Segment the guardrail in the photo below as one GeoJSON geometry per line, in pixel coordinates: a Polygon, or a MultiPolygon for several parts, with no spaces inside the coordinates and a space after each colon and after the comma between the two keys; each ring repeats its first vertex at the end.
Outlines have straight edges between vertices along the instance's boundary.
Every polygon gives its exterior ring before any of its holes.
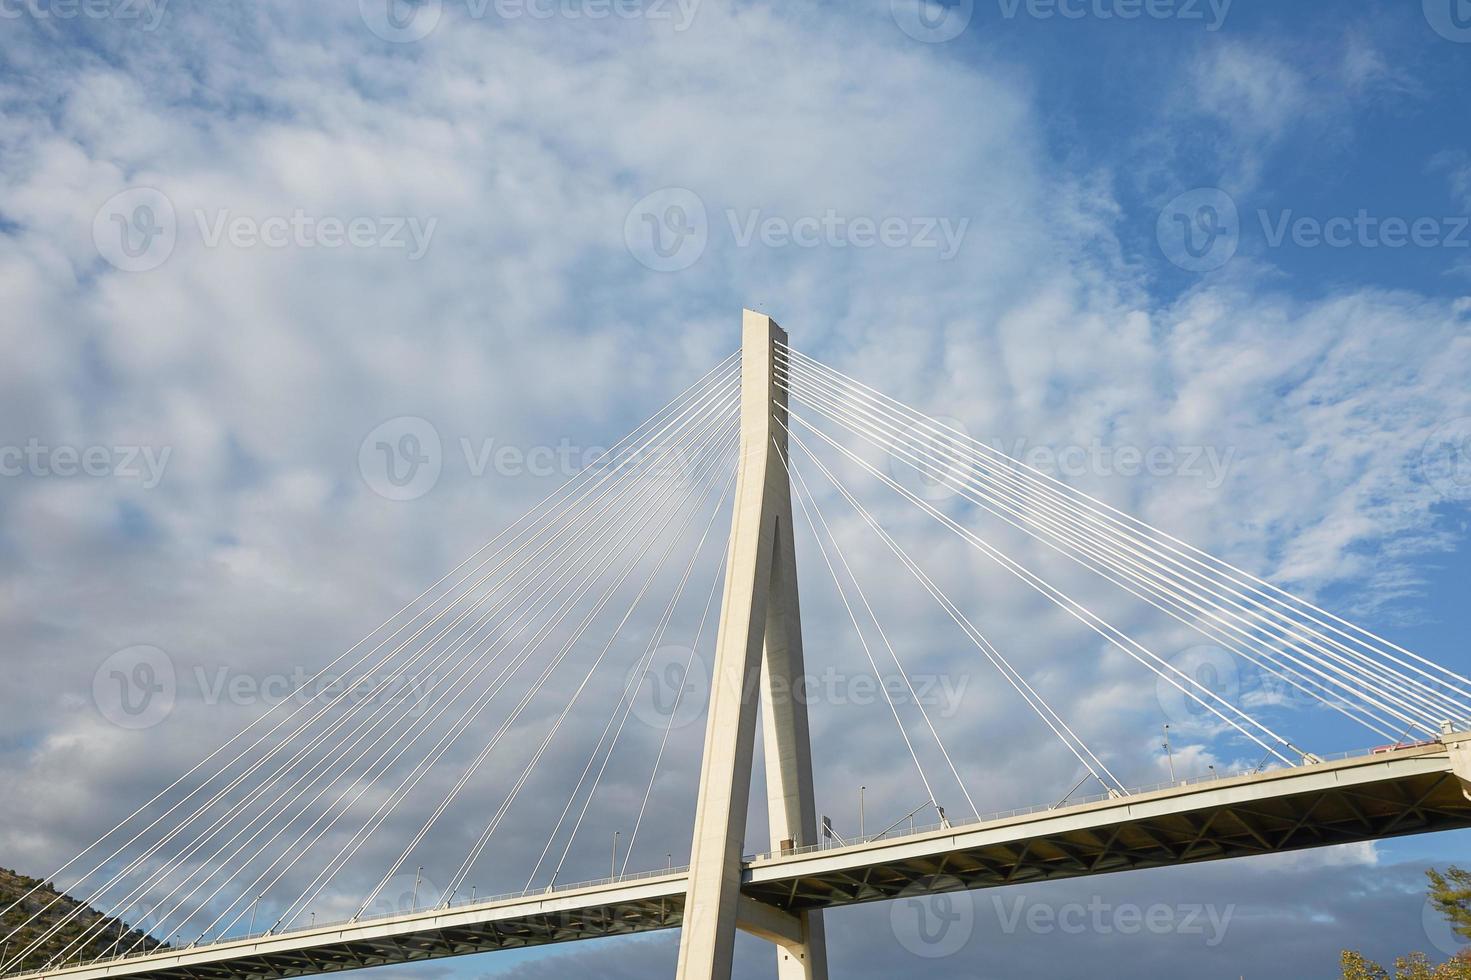
{"type": "MultiPolygon", "coordinates": [[[[1350,750],[1326,755],[1314,755],[1312,759],[1295,766],[1285,766],[1280,763],[1161,782],[1131,789],[1126,794],[1104,793],[1078,798],[1064,804],[1043,804],[990,812],[977,817],[956,819],[948,822],[906,827],[901,835],[891,831],[881,834],[850,838],[843,842],[830,840],[780,851],[770,851],[747,856],[746,861],[767,860],[848,847],[942,830],[972,827],[989,822],[1040,813],[1059,811],[1114,799],[1124,800],[1133,796],[1266,772],[1305,769],[1328,762],[1362,757],[1367,758],[1385,751],[1383,747],[1350,750]]],[[[1415,747],[1408,745],[1399,748],[1415,747]]]]}
{"type": "MultiPolygon", "coordinates": [[[[184,946],[165,945],[141,952],[120,954],[77,963],[73,967],[115,963],[168,953],[177,953],[216,946],[359,926],[415,914],[441,912],[563,894],[583,889],[627,883],[687,873],[688,864],[646,871],[499,894],[489,897],[473,897],[394,913],[338,920],[287,930],[270,929],[260,932],[219,937],[208,943],[199,940],[184,946]]],[[[1126,799],[1132,796],[1270,771],[1307,768],[1327,762],[1374,755],[1386,751],[1381,747],[1316,756],[1298,766],[1270,765],[1161,782],[1133,789],[1123,796],[1113,793],[1094,794],[1061,804],[1044,804],[991,812],[976,817],[907,828],[902,835],[892,832],[849,839],[844,842],[830,840],[782,851],[773,851],[743,856],[747,862],[825,851],[941,830],[975,826],[997,820],[1074,808],[1112,799],[1126,799]]],[[[34,972],[41,974],[68,967],[57,966],[34,972]]]]}
{"type": "Polygon", "coordinates": [[[8,974],[16,977],[45,974],[57,970],[122,962],[164,954],[207,949],[214,946],[227,945],[360,926],[421,913],[438,913],[540,897],[550,897],[589,888],[634,882],[687,873],[688,865],[682,865],[539,888],[531,888],[484,897],[472,897],[411,909],[407,911],[326,921],[292,929],[273,929],[218,937],[207,943],[200,940],[184,945],[162,945],[146,951],[119,954],[65,965],[52,966],[27,974],[8,974]]]}

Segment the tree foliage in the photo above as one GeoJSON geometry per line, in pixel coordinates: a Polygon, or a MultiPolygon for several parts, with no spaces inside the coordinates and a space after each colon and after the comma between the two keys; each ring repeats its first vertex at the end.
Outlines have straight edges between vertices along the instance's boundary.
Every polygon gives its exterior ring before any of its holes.
{"type": "MultiPolygon", "coordinates": [[[[1393,973],[1384,967],[1364,957],[1356,951],[1344,950],[1340,959],[1343,980],[1471,980],[1471,955],[1458,955],[1441,964],[1432,964],[1424,952],[1416,952],[1395,959],[1393,973]]],[[[1426,870],[1429,885],[1428,900],[1447,920],[1457,936],[1471,941],[1471,872],[1452,865],[1443,873],[1433,869],[1426,870]]]]}

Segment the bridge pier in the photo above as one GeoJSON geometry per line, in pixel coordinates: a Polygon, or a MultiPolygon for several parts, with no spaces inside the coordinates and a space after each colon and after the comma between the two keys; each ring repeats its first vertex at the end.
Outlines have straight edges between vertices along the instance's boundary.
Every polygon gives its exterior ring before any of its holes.
{"type": "Polygon", "coordinates": [[[693,841],[678,970],[680,980],[729,978],[737,928],[776,942],[780,980],[827,980],[825,946],[820,912],[793,913],[741,898],[740,886],[758,704],[763,722],[768,809],[773,851],[817,843],[809,732],[805,703],[793,696],[804,676],[789,477],[786,468],[785,395],[776,378],[777,343],[787,335],[767,316],[745,309],[743,319],[740,456],[693,841]]]}

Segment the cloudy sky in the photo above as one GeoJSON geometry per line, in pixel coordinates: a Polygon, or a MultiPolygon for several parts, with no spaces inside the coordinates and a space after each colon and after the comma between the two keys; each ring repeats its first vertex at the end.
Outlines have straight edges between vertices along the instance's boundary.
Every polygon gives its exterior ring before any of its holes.
{"type": "MultiPolygon", "coordinates": [[[[1471,476],[1471,13],[1463,2],[1027,0],[778,4],[708,0],[0,1],[0,646],[11,680],[0,697],[0,866],[48,874],[334,658],[737,349],[742,306],[771,313],[800,350],[1463,674],[1471,476]],[[169,692],[142,712],[114,682],[164,678],[169,692]]],[[[1471,859],[1471,837],[1443,836],[954,897],[964,935],[942,951],[916,941],[902,904],[837,911],[827,917],[835,976],[1073,975],[1332,976],[1341,947],[1378,957],[1455,948],[1423,907],[1423,867],[1471,859]],[[1129,911],[1161,904],[1170,918],[1160,935],[1127,928],[1129,911]]],[[[571,657],[545,697],[515,712],[540,663],[511,683],[304,914],[350,913],[502,724],[509,735],[401,869],[444,887],[584,674],[593,679],[475,872],[481,894],[521,889],[645,647],[659,639],[655,669],[679,663],[696,637],[723,541],[717,506],[730,457],[717,445],[708,480],[645,512],[677,547],[607,660],[569,630],[571,657]],[[692,553],[687,593],[661,633],[656,622],[692,553]]],[[[854,489],[1130,786],[1256,763],[1254,747],[1194,721],[1147,674],[877,484],[854,489]],[[1177,730],[1173,759],[1159,750],[1164,723],[1177,730]]],[[[833,491],[812,487],[905,663],[940,686],[936,726],[980,812],[1058,800],[1081,773],[833,491]]],[[[865,656],[810,530],[798,522],[809,669],[835,676],[812,707],[818,807],[855,832],[862,785],[868,821],[889,823],[926,797],[885,704],[859,694],[865,656]]],[[[1229,672],[1229,694],[1323,754],[1382,742],[1306,704],[1272,702],[1246,666],[969,512],[977,529],[1057,577],[1165,657],[1229,672]]],[[[569,852],[564,882],[607,874],[611,834],[627,842],[661,742],[660,719],[638,710],[569,852]]],[[[675,946],[668,935],[429,964],[395,974],[516,977],[669,975],[675,946]]],[[[670,741],[629,872],[685,860],[701,729],[698,706],[670,741]]],[[[739,975],[773,976],[769,949],[742,939],[739,975]]],[[[349,818],[321,843],[320,868],[354,826],[349,818]]],[[[747,850],[763,846],[765,816],[753,812],[747,850]]],[[[955,780],[934,792],[965,813],[955,780]]]]}

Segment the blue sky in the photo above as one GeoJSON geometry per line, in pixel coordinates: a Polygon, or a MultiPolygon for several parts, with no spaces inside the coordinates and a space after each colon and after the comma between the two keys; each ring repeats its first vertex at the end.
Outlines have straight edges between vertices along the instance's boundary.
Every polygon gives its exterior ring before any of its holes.
{"type": "MultiPolygon", "coordinates": [[[[1463,627],[1471,558],[1471,119],[1471,14],[1465,2],[1087,2],[628,3],[629,16],[590,18],[579,3],[520,5],[379,2],[99,3],[87,16],[41,1],[0,4],[0,484],[0,617],[13,684],[0,706],[0,864],[39,875],[60,864],[260,708],[259,699],[213,704],[198,677],[278,678],[325,663],[556,486],[568,465],[524,466],[536,452],[578,459],[618,438],[735,348],[742,305],[771,312],[800,349],[1006,451],[1197,449],[1218,466],[1135,475],[1101,464],[1063,475],[1073,484],[1462,673],[1471,671],[1463,627]],[[142,647],[179,679],[176,700],[145,728],[118,727],[93,682],[142,647]],[[433,450],[432,478],[402,488],[374,469],[377,440],[433,450]],[[67,451],[97,450],[93,470],[67,475],[67,451]],[[524,462],[476,465],[507,446],[524,462]]],[[[1471,839],[1459,834],[1020,890],[1021,903],[1230,909],[1220,936],[1008,931],[1011,896],[974,898],[975,934],[950,956],[915,957],[885,906],[836,912],[829,920],[841,976],[1101,975],[1334,976],[1338,949],[1355,943],[1379,958],[1449,942],[1423,919],[1422,867],[1471,859],[1471,839]]],[[[1165,778],[1157,733],[1170,714],[1149,677],[870,485],[862,493],[1133,785],[1165,778]]],[[[886,620],[926,669],[966,684],[966,702],[944,729],[982,792],[988,810],[1060,797],[1076,768],[956,645],[939,613],[878,578],[886,620]]],[[[819,807],[845,825],[865,784],[875,813],[901,813],[917,793],[894,733],[852,706],[814,712],[819,807]]],[[[671,970],[671,937],[456,960],[387,972],[465,976],[657,975],[671,970]]],[[[798,541],[808,625],[842,669],[862,670],[809,534],[798,541]]],[[[1265,710],[1315,751],[1365,749],[1377,739],[1303,707],[1265,710]]],[[[1169,656],[1191,656],[1200,639],[1092,590],[1101,612],[1169,656]]],[[[654,839],[685,840],[697,753],[676,752],[654,839]]],[[[1177,762],[1198,771],[1256,760],[1220,733],[1180,732],[1177,762]]],[[[573,851],[584,878],[604,873],[610,817],[573,851]]],[[[837,532],[852,555],[886,567],[859,520],[842,513],[837,532]]],[[[575,770],[601,720],[571,726],[555,760],[575,770]]],[[[546,815],[531,807],[507,834],[535,851],[546,815]]],[[[376,845],[340,885],[353,894],[392,848],[376,845]]],[[[767,950],[742,941],[740,976],[769,976],[767,950]]],[[[1022,559],[1068,577],[1027,542],[988,527],[1022,559]]],[[[494,778],[470,786],[466,824],[496,799],[494,778]]],[[[421,855],[427,867],[460,859],[453,833],[421,855]]],[[[515,860],[484,873],[519,888],[515,860]]]]}

